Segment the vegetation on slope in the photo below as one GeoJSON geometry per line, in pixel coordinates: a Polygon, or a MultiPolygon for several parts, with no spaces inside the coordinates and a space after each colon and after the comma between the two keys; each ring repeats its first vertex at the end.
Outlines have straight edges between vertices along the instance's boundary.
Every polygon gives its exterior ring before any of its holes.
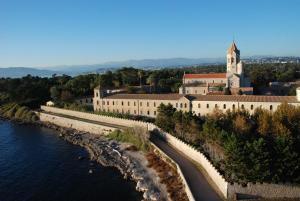
{"type": "Polygon", "coordinates": [[[38,116],[26,106],[21,106],[17,104],[13,103],[9,103],[11,104],[5,104],[1,106],[0,107],[0,116],[6,118],[14,120],[16,120],[24,122],[34,122],[38,120],[38,116]]]}
{"type": "Polygon", "coordinates": [[[205,152],[215,165],[224,175],[228,181],[244,183],[249,182],[287,182],[300,183],[300,108],[284,103],[278,107],[278,109],[272,113],[269,111],[261,109],[256,110],[254,114],[250,115],[246,110],[240,110],[223,113],[217,109],[213,114],[200,117],[193,114],[180,111],[175,111],[171,105],[160,105],[156,123],[158,126],[175,136],[205,152]]]}
{"type": "Polygon", "coordinates": [[[150,146],[149,141],[149,136],[147,131],[145,131],[145,129],[137,127],[134,128],[129,128],[123,131],[117,130],[116,130],[112,132],[108,135],[108,138],[121,142],[127,142],[133,145],[139,150],[145,151],[143,152],[149,151],[150,146]]]}

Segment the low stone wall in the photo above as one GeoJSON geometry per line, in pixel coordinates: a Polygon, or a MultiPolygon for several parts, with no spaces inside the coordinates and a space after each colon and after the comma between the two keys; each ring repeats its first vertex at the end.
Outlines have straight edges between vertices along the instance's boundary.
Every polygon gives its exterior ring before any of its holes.
{"type": "Polygon", "coordinates": [[[273,199],[280,198],[284,199],[285,198],[300,198],[300,186],[295,186],[287,184],[272,184],[264,183],[262,184],[258,183],[254,184],[252,183],[248,183],[246,187],[237,184],[231,185],[228,186],[228,198],[233,200],[236,196],[237,193],[237,198],[243,199],[247,199],[260,197],[273,199]]]}
{"type": "Polygon", "coordinates": [[[137,126],[140,127],[144,127],[148,129],[148,123],[140,121],[125,119],[107,116],[94,114],[85,112],[81,112],[77,111],[64,109],[53,107],[45,106],[41,106],[41,109],[44,111],[52,113],[62,114],[76,117],[90,120],[102,122],[106,122],[112,124],[121,125],[119,126],[133,127],[137,126]]]}
{"type": "Polygon", "coordinates": [[[91,123],[81,121],[63,117],[53,115],[41,112],[39,113],[40,121],[53,123],[53,124],[67,128],[72,128],[80,131],[93,133],[94,134],[106,134],[116,129],[114,128],[105,126],[91,123]]]}
{"type": "Polygon", "coordinates": [[[228,197],[227,191],[228,189],[228,183],[218,171],[211,163],[202,153],[175,137],[165,132],[160,131],[160,132],[169,144],[176,148],[178,150],[183,153],[189,158],[201,165],[206,172],[207,174],[214,183],[223,196],[226,198],[228,197]]]}
{"type": "Polygon", "coordinates": [[[175,166],[176,169],[181,178],[181,182],[182,181],[185,188],[185,191],[188,197],[189,201],[195,201],[195,199],[185,178],[181,170],[181,169],[177,163],[167,155],[159,148],[154,144],[152,142],[151,144],[154,148],[155,151],[159,152],[160,155],[164,157],[166,162],[169,163],[171,162],[172,164],[170,165],[175,166]]]}

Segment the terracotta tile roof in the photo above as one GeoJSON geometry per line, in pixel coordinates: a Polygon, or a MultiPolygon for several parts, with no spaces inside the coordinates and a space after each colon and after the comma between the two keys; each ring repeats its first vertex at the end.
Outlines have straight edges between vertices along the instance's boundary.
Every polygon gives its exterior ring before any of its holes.
{"type": "Polygon", "coordinates": [[[177,100],[185,96],[186,98],[190,99],[190,97],[186,95],[182,94],[172,93],[168,94],[115,94],[109,95],[103,98],[108,99],[135,99],[158,100],[177,100]]]}
{"type": "Polygon", "coordinates": [[[209,73],[207,74],[184,74],[184,79],[194,79],[209,78],[226,78],[226,73],[209,73]]]}
{"type": "Polygon", "coordinates": [[[194,101],[225,101],[244,102],[281,102],[296,103],[300,103],[296,98],[296,96],[268,96],[250,95],[197,95],[193,96],[195,97],[194,101]]]}

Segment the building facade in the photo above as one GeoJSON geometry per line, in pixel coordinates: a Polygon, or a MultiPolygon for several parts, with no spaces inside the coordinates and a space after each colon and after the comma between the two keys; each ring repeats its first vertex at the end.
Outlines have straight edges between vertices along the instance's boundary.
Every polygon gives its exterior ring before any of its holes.
{"type": "Polygon", "coordinates": [[[236,45],[234,41],[230,46],[227,51],[227,64],[226,73],[219,73],[197,74],[184,74],[183,79],[183,84],[179,90],[180,93],[185,94],[200,94],[204,95],[215,90],[208,85],[214,84],[212,85],[218,85],[224,89],[226,87],[232,89],[233,92],[241,90],[245,94],[249,95],[253,93],[253,89],[250,86],[250,81],[246,76],[245,78],[243,67],[243,63],[240,59],[240,51],[236,45]],[[196,90],[192,88],[199,88],[196,90]]]}
{"type": "Polygon", "coordinates": [[[217,109],[218,109],[224,112],[228,110],[247,110],[251,115],[257,107],[271,111],[275,111],[280,104],[284,102],[297,106],[300,106],[300,89],[297,89],[297,96],[269,96],[247,95],[195,95],[173,94],[109,94],[103,95],[99,87],[94,90],[94,97],[93,102],[95,111],[101,111],[134,115],[138,115],[152,117],[156,117],[159,104],[171,104],[175,109],[187,112],[191,112],[197,115],[205,115],[210,113],[217,109]]]}

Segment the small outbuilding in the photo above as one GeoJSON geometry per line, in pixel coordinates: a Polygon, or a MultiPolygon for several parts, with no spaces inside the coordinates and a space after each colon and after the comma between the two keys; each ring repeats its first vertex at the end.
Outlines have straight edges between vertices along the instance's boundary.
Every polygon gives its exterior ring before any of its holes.
{"type": "Polygon", "coordinates": [[[55,105],[53,101],[47,101],[46,104],[46,106],[54,106],[55,105]]]}

